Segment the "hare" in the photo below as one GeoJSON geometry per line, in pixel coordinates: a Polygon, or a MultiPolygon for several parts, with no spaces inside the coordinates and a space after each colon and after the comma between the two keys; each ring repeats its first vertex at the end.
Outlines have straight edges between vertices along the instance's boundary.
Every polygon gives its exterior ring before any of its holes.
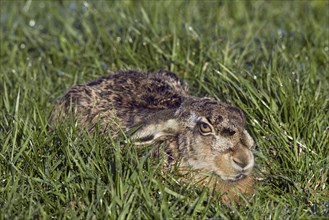
{"type": "Polygon", "coordinates": [[[55,127],[58,122],[66,119],[70,116],[74,118],[79,127],[83,127],[92,132],[97,127],[104,132],[109,132],[116,136],[121,129],[133,139],[136,145],[153,144],[163,144],[165,153],[167,157],[167,164],[177,163],[182,172],[191,170],[195,173],[193,180],[199,184],[210,184],[217,190],[236,196],[236,192],[248,193],[253,191],[253,179],[250,175],[254,165],[254,157],[252,152],[254,141],[245,128],[245,116],[240,109],[210,98],[201,98],[188,95],[188,86],[172,72],[161,70],[154,74],[135,71],[125,71],[99,78],[85,85],[73,86],[63,97],[59,98],[52,111],[49,120],[50,126],[55,127]]]}

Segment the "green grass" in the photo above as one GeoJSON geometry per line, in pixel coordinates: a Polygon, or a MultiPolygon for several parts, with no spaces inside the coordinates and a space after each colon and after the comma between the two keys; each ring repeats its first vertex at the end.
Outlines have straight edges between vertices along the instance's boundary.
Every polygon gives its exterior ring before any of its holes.
{"type": "Polygon", "coordinates": [[[97,219],[181,219],[185,218],[212,219],[329,219],[329,114],[328,110],[329,74],[329,3],[324,1],[166,1],[159,3],[155,1],[117,1],[113,2],[97,1],[2,1],[1,6],[0,134],[0,219],[60,219],[64,218],[97,219]],[[239,204],[224,204],[218,199],[219,195],[206,188],[198,188],[192,184],[181,183],[176,173],[161,174],[161,161],[153,161],[149,156],[151,149],[138,150],[129,145],[124,146],[109,136],[78,134],[73,127],[68,126],[53,133],[47,132],[47,118],[55,100],[74,84],[87,82],[107,73],[125,69],[149,70],[168,69],[175,72],[189,84],[193,95],[215,97],[240,107],[247,115],[248,128],[256,142],[256,193],[239,204]]]}

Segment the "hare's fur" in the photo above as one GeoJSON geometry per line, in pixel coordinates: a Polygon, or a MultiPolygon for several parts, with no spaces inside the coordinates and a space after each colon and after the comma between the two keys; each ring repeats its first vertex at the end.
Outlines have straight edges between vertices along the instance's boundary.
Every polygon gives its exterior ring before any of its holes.
{"type": "Polygon", "coordinates": [[[97,126],[102,131],[107,131],[116,136],[120,128],[132,137],[137,144],[165,143],[164,151],[168,155],[167,163],[178,162],[180,170],[195,170],[197,174],[194,180],[202,182],[212,177],[202,179],[204,175],[215,174],[218,178],[210,183],[221,191],[230,191],[251,192],[253,179],[249,176],[254,165],[254,158],[252,152],[254,141],[244,127],[245,121],[244,114],[240,109],[210,98],[197,98],[189,95],[187,85],[174,74],[168,71],[160,71],[154,74],[134,71],[126,71],[102,77],[85,85],[74,86],[62,97],[58,100],[50,116],[50,125],[53,129],[59,121],[73,116],[79,127],[83,127],[91,131],[97,126]]]}

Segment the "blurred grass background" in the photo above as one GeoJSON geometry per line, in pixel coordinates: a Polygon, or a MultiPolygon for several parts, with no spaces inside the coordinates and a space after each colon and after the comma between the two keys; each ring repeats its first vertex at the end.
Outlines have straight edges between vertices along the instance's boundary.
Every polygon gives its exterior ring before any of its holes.
{"type": "Polygon", "coordinates": [[[329,207],[328,173],[329,167],[328,59],[329,55],[329,1],[100,1],[13,1],[1,0],[0,117],[0,219],[63,219],[67,218],[96,219],[183,219],[187,218],[210,219],[328,219],[329,207]],[[155,71],[159,69],[167,69],[176,73],[189,83],[193,95],[214,97],[240,107],[248,117],[248,128],[257,143],[256,160],[257,192],[252,197],[243,199],[240,204],[222,204],[218,198],[218,194],[206,188],[198,188],[192,184],[181,183],[175,173],[161,174],[161,166],[148,156],[149,150],[139,152],[132,146],[120,147],[119,143],[111,138],[97,135],[78,135],[72,126],[52,134],[47,131],[47,118],[55,100],[73,85],[86,82],[108,73],[127,69],[155,71]]]}

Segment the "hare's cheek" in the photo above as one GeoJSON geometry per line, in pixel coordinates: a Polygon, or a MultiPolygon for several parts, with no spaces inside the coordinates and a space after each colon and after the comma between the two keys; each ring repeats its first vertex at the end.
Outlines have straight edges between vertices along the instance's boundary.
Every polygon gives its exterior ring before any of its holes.
{"type": "Polygon", "coordinates": [[[220,154],[216,156],[214,161],[215,165],[215,172],[221,175],[229,176],[236,173],[236,171],[232,165],[231,158],[230,154],[226,154],[228,153],[224,154],[220,154]]]}
{"type": "Polygon", "coordinates": [[[191,140],[191,147],[196,154],[209,155],[213,154],[211,152],[213,148],[211,147],[216,143],[214,143],[215,141],[212,136],[204,136],[197,133],[198,134],[192,134],[194,135],[192,139],[191,140]]]}
{"type": "Polygon", "coordinates": [[[225,151],[229,149],[233,148],[234,145],[233,145],[231,141],[226,138],[222,137],[216,137],[214,141],[211,146],[213,150],[221,152],[225,151]]]}

